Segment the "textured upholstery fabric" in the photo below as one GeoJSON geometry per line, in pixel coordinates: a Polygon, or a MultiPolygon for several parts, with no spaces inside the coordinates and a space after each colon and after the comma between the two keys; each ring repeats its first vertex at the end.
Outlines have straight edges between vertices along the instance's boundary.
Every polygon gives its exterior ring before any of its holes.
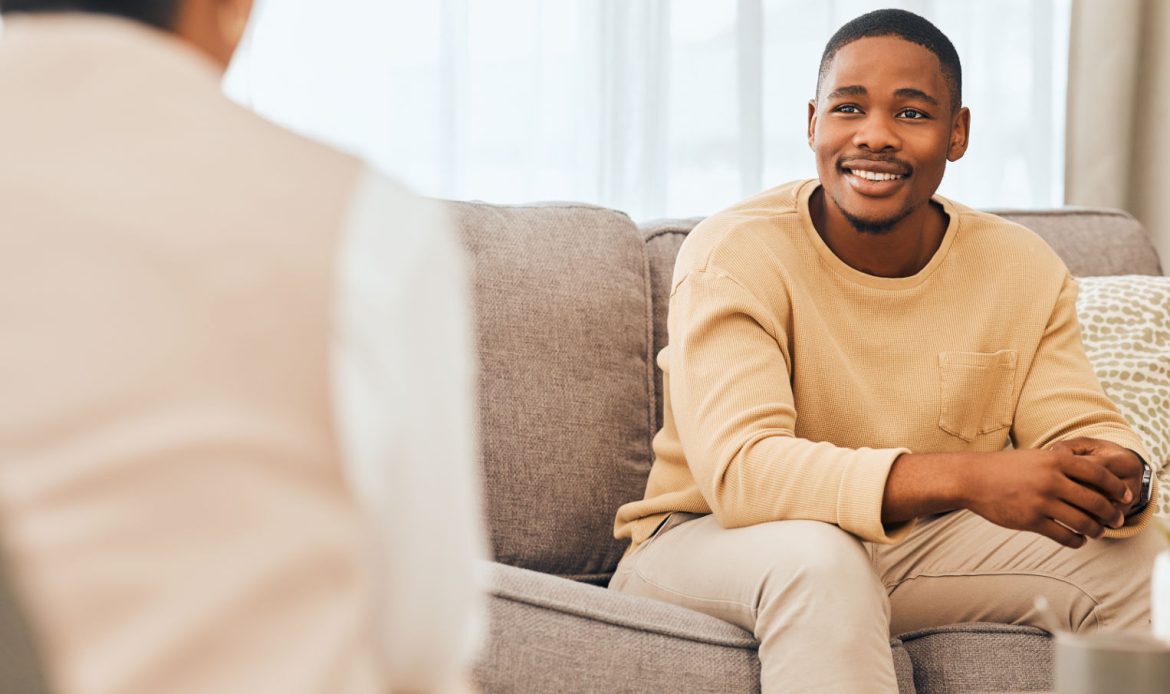
{"type": "Polygon", "coordinates": [[[450,203],[450,209],[473,255],[480,368],[480,426],[487,517],[495,558],[504,563],[600,584],[608,579],[626,545],[612,538],[614,509],[642,490],[649,469],[653,411],[652,368],[649,346],[649,289],[642,240],[625,214],[601,208],[569,204],[506,207],[475,203],[450,203]]]}
{"type": "Polygon", "coordinates": [[[913,663],[916,690],[922,694],[1007,691],[1031,691],[1052,689],[1053,683],[1053,645],[1046,632],[1034,628],[993,624],[962,624],[914,632],[900,637],[913,663]]]}
{"type": "MultiPolygon", "coordinates": [[[[488,648],[476,672],[476,680],[485,692],[535,693],[552,692],[759,692],[759,665],[752,634],[720,620],[666,603],[610,592],[598,587],[568,582],[547,575],[495,564],[489,571],[491,602],[491,635],[488,648]]],[[[910,657],[898,640],[891,642],[901,693],[915,691],[910,657]]]]}
{"type": "Polygon", "coordinates": [[[1080,278],[1077,311],[1082,328],[1086,353],[1103,388],[1141,437],[1151,457],[1149,462],[1160,469],[1159,499],[1152,499],[1160,515],[1170,514],[1170,468],[1166,464],[1170,457],[1170,314],[1170,277],[1126,276],[1080,278]]]}

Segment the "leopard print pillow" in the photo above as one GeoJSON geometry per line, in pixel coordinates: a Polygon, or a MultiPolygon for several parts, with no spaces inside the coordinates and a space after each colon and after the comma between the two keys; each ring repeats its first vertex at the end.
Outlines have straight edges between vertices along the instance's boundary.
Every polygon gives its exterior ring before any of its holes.
{"type": "Polygon", "coordinates": [[[1170,277],[1128,276],[1079,278],[1078,317],[1082,326],[1085,349],[1104,390],[1141,437],[1152,457],[1151,464],[1162,469],[1159,475],[1160,498],[1156,500],[1158,515],[1170,516],[1170,277]]]}

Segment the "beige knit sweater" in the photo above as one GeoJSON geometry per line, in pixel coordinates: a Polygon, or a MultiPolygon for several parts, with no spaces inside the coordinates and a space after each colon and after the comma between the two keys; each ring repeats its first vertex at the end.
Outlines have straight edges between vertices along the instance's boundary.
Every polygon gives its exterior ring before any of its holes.
{"type": "MultiPolygon", "coordinates": [[[[669,345],[657,357],[664,374],[664,426],[654,440],[655,457],[644,499],[619,508],[614,535],[641,544],[668,512],[714,513],[726,528],[782,519],[812,519],[834,523],[868,541],[897,542],[912,525],[883,526],[881,508],[886,478],[895,459],[904,452],[995,452],[1005,447],[1038,448],[1061,439],[1085,435],[1111,441],[1147,456],[1140,441],[1102,391],[1084,354],[1075,313],[1076,285],[1059,258],[1039,237],[1019,226],[937,197],[950,220],[941,246],[921,272],[906,278],[877,278],[846,265],[824,244],[811,223],[807,201],[819,183],[813,179],[768,190],[704,221],[686,238],[673,275],[668,324],[669,345]]],[[[1148,521],[1152,506],[1110,536],[1135,535],[1148,521]]]]}

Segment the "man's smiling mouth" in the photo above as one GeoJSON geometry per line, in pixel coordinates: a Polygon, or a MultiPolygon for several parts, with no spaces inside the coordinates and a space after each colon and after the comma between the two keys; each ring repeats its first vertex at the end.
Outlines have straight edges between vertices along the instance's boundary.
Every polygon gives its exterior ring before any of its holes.
{"type": "Polygon", "coordinates": [[[905,178],[905,174],[890,173],[886,173],[861,169],[850,169],[846,168],[845,171],[850,174],[871,181],[886,181],[897,180],[905,178]]]}
{"type": "Polygon", "coordinates": [[[838,165],[841,171],[858,182],[864,181],[868,184],[897,182],[907,178],[912,174],[912,169],[909,165],[894,158],[875,158],[851,156],[841,159],[838,165]]]}

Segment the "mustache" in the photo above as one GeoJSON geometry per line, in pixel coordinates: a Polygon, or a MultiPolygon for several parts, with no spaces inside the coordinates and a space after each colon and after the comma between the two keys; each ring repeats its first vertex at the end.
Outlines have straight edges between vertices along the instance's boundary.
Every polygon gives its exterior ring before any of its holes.
{"type": "Polygon", "coordinates": [[[837,164],[839,169],[850,169],[867,163],[875,170],[885,173],[890,173],[906,175],[913,173],[913,166],[897,157],[889,155],[847,155],[838,159],[837,164]]]}

